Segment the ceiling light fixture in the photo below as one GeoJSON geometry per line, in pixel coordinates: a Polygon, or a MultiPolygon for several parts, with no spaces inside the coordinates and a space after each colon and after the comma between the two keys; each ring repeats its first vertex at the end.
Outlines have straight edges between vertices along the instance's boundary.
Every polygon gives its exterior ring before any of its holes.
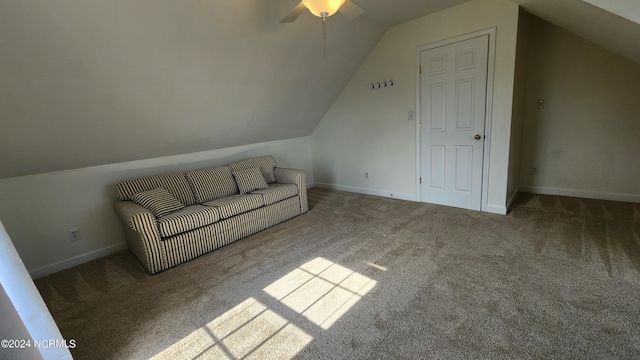
{"type": "Polygon", "coordinates": [[[345,0],[302,0],[302,2],[309,10],[313,14],[318,17],[322,17],[324,19],[335,14],[342,5],[344,4],[345,0]]]}
{"type": "Polygon", "coordinates": [[[292,22],[306,9],[316,16],[322,18],[323,40],[324,57],[326,62],[326,18],[333,15],[339,10],[348,20],[350,20],[362,14],[363,10],[350,0],[302,0],[295,8],[280,21],[280,23],[285,23],[292,22]]]}

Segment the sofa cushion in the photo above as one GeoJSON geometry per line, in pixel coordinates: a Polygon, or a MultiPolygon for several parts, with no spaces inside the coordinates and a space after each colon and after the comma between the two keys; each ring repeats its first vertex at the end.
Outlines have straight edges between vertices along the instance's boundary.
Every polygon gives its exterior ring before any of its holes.
{"type": "Polygon", "coordinates": [[[138,204],[150,210],[157,218],[167,214],[184,208],[186,206],[183,204],[164,188],[159,187],[151,190],[138,193],[132,196],[132,200],[138,204]]]}
{"type": "Polygon", "coordinates": [[[218,209],[221,219],[229,218],[235,215],[239,214],[264,206],[264,201],[262,195],[258,194],[246,194],[244,195],[232,195],[227,197],[204,203],[203,205],[214,207],[218,209]]]}
{"type": "Polygon", "coordinates": [[[269,155],[260,157],[257,158],[249,159],[234,163],[230,164],[229,166],[233,171],[237,171],[246,169],[254,167],[258,167],[261,171],[265,179],[268,184],[276,182],[276,179],[274,173],[274,169],[276,165],[276,162],[272,155],[269,155]]]}
{"type": "Polygon", "coordinates": [[[132,200],[132,195],[142,192],[152,190],[156,188],[161,187],[165,189],[179,200],[185,205],[194,205],[196,201],[188,181],[183,173],[172,173],[168,174],[146,177],[125,181],[115,185],[115,193],[119,200],[123,201],[132,200]]]}
{"type": "Polygon", "coordinates": [[[268,185],[268,188],[256,190],[251,193],[254,194],[260,194],[264,197],[265,205],[270,205],[285,199],[298,195],[298,187],[294,184],[283,184],[276,183],[268,185]]]}
{"type": "Polygon", "coordinates": [[[238,193],[238,189],[230,167],[226,166],[222,166],[187,172],[186,175],[198,203],[203,203],[221,198],[238,193]]]}
{"type": "Polygon", "coordinates": [[[220,219],[219,213],[216,208],[199,205],[193,205],[176,212],[171,213],[158,219],[158,229],[162,237],[167,237],[171,236],[212,224],[220,219]]]}
{"type": "Polygon", "coordinates": [[[268,187],[268,185],[265,180],[259,168],[255,167],[242,170],[234,171],[233,175],[238,186],[241,195],[260,189],[264,189],[268,187]]]}

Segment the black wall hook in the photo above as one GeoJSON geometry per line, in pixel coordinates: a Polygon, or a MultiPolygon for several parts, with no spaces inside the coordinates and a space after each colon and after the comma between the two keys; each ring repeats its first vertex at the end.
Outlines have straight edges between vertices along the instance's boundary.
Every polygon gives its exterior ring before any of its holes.
{"type": "Polygon", "coordinates": [[[382,83],[378,81],[379,82],[371,82],[371,84],[370,85],[372,90],[373,90],[385,87],[383,88],[385,88],[394,86],[394,82],[391,78],[389,81],[385,80],[382,81],[382,83]]]}

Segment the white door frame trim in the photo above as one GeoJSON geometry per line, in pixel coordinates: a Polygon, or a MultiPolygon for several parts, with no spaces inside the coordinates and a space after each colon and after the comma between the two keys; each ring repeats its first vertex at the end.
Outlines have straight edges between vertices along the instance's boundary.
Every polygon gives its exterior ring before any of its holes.
{"type": "Polygon", "coordinates": [[[487,85],[485,115],[485,127],[484,131],[485,137],[484,145],[481,204],[481,211],[487,211],[489,180],[489,167],[492,117],[495,62],[496,26],[488,29],[481,30],[451,38],[416,47],[416,115],[415,119],[416,143],[416,166],[418,178],[416,192],[418,201],[424,201],[420,183],[421,169],[421,114],[420,101],[421,97],[420,64],[420,52],[486,35],[489,35],[489,41],[487,71],[487,85]]]}

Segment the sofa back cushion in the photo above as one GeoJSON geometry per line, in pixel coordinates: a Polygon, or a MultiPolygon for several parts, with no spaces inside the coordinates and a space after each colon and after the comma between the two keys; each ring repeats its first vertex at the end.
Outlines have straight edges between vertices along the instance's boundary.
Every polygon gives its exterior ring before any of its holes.
{"type": "Polygon", "coordinates": [[[171,173],[161,175],[138,178],[122,182],[115,185],[115,192],[118,199],[122,201],[131,200],[133,195],[143,192],[155,189],[160,187],[165,189],[182,203],[187,206],[195,204],[196,200],[187,180],[184,173],[171,173]]]}
{"type": "Polygon", "coordinates": [[[217,167],[187,172],[186,176],[190,184],[197,203],[203,203],[211,201],[238,193],[238,188],[234,179],[231,168],[228,166],[217,167]]]}
{"type": "Polygon", "coordinates": [[[267,155],[261,157],[250,159],[244,160],[239,162],[233,163],[229,165],[232,171],[238,171],[256,167],[260,169],[264,178],[268,184],[275,183],[276,179],[274,173],[274,169],[276,166],[276,162],[272,155],[267,155]]]}

